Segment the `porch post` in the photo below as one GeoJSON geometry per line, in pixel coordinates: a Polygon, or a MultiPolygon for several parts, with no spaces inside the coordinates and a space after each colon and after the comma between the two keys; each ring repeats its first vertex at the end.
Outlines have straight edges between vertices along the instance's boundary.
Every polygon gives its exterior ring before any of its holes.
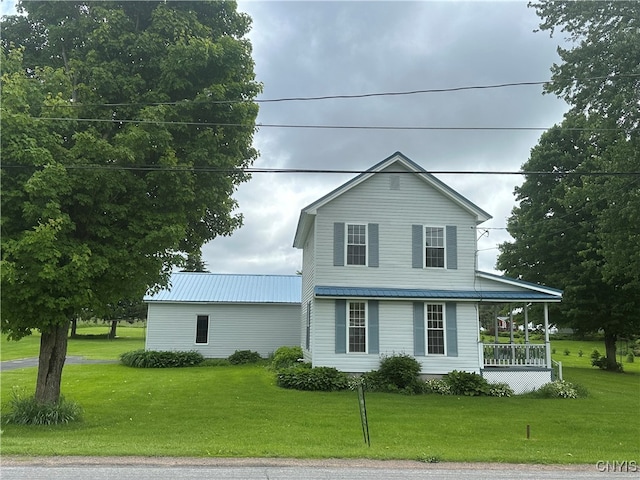
{"type": "Polygon", "coordinates": [[[515,365],[516,363],[515,359],[516,357],[515,353],[514,336],[513,313],[513,309],[511,304],[509,304],[509,316],[510,338],[511,361],[511,365],[515,365]]]}
{"type": "Polygon", "coordinates": [[[546,368],[552,368],[551,359],[551,352],[549,336],[549,318],[548,305],[545,301],[544,306],[544,320],[545,334],[546,364],[546,368]]]}
{"type": "Polygon", "coordinates": [[[529,347],[528,316],[528,305],[526,302],[524,305],[524,322],[525,344],[525,353],[526,365],[529,365],[529,347]]]}

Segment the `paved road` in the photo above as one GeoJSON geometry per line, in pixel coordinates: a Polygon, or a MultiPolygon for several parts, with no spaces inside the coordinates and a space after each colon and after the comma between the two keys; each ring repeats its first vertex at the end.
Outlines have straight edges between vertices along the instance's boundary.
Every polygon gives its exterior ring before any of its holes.
{"type": "MultiPolygon", "coordinates": [[[[416,462],[390,462],[362,460],[297,460],[275,459],[126,459],[121,457],[117,459],[102,458],[91,460],[84,464],[78,459],[65,463],[65,458],[49,459],[21,461],[3,460],[0,472],[3,480],[47,480],[51,479],[70,480],[110,480],[116,478],[120,480],[203,480],[208,479],[253,480],[388,480],[448,479],[495,480],[507,479],[572,480],[601,479],[610,475],[593,465],[561,466],[451,463],[427,464],[416,462]]],[[[640,472],[614,473],[615,478],[640,478],[640,472]]]]}

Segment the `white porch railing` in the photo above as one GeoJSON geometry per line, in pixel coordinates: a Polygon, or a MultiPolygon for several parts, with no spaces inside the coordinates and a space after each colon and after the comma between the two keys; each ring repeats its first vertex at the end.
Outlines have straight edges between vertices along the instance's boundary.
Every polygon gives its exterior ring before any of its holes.
{"type": "Polygon", "coordinates": [[[483,343],[481,348],[483,359],[483,366],[488,367],[528,367],[551,368],[547,363],[547,345],[543,344],[503,344],[497,343],[487,344],[483,343]]]}

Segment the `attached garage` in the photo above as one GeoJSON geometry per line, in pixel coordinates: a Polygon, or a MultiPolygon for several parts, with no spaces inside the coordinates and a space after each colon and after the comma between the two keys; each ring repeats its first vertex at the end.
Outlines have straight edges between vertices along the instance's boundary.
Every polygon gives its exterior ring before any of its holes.
{"type": "Polygon", "coordinates": [[[301,292],[301,277],[297,275],[235,275],[181,272],[172,274],[169,286],[152,295],[144,297],[148,305],[146,350],[198,351],[208,358],[226,358],[237,350],[247,350],[256,351],[266,357],[281,346],[298,346],[300,342],[301,292]]]}

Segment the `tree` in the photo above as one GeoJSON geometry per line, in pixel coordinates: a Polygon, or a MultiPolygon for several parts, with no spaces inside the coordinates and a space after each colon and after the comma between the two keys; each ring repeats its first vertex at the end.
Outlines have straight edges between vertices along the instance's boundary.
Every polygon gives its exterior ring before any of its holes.
{"type": "MultiPolygon", "coordinates": [[[[592,130],[583,137],[590,145],[587,150],[580,149],[578,155],[589,162],[588,168],[612,175],[584,177],[566,193],[565,206],[580,205],[589,229],[585,230],[569,251],[575,254],[572,264],[577,270],[573,287],[569,287],[565,301],[570,303],[572,296],[584,296],[588,292],[593,293],[593,313],[598,311],[598,305],[609,302],[613,309],[606,313],[607,320],[597,320],[595,315],[586,315],[591,321],[582,324],[583,329],[596,329],[600,323],[605,327],[605,339],[609,368],[615,368],[615,340],[617,336],[640,331],[640,228],[638,223],[640,208],[639,148],[640,105],[640,2],[595,1],[589,2],[571,2],[546,0],[530,3],[542,21],[539,28],[553,34],[558,30],[567,33],[571,48],[557,48],[562,63],[552,65],[552,81],[546,85],[545,91],[560,96],[570,104],[572,117],[583,116],[592,130]]],[[[506,247],[504,262],[508,262],[509,251],[506,247]]],[[[575,155],[577,151],[565,150],[566,155],[575,155]]]]}
{"type": "Polygon", "coordinates": [[[258,155],[251,145],[258,105],[252,101],[262,88],[254,79],[250,42],[244,38],[250,27],[250,18],[237,12],[234,2],[26,2],[18,7],[29,15],[3,20],[2,100],[2,331],[15,340],[37,329],[41,332],[40,362],[35,397],[39,403],[54,403],[59,399],[69,320],[87,311],[102,315],[123,299],[141,298],[145,292],[165,283],[174,265],[218,235],[229,235],[243,223],[232,195],[238,184],[249,179],[243,171],[258,155]]]}

